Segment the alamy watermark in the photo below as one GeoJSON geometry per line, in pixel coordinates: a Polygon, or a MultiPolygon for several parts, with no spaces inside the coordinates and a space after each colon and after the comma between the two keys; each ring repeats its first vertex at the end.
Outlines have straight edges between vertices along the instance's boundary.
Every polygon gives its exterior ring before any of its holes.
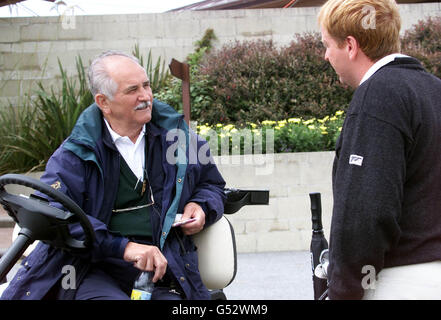
{"type": "Polygon", "coordinates": [[[365,14],[361,22],[363,28],[366,29],[376,29],[376,11],[374,7],[370,5],[365,5],[362,10],[362,13],[365,14]]]}
{"type": "Polygon", "coordinates": [[[76,29],[76,22],[75,11],[76,7],[82,9],[77,5],[70,5],[65,1],[61,0],[57,0],[54,2],[54,6],[50,10],[55,10],[59,15],[62,28],[62,29],[67,30],[72,29],[76,29]]]}
{"type": "Polygon", "coordinates": [[[64,265],[61,271],[64,276],[62,277],[61,286],[64,290],[74,290],[77,288],[76,283],[76,270],[74,266],[70,265],[64,265]]]}
{"type": "Polygon", "coordinates": [[[363,265],[361,272],[366,275],[362,278],[362,280],[361,285],[364,290],[372,290],[376,289],[376,285],[377,275],[375,267],[371,265],[365,265],[364,267],[363,265]]]}

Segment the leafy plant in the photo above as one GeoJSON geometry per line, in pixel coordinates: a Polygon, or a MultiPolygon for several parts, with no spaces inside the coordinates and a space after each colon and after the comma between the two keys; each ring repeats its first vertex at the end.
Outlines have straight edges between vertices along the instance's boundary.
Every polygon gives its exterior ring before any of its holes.
{"type": "Polygon", "coordinates": [[[402,52],[419,59],[427,70],[441,79],[441,17],[429,17],[425,20],[420,20],[417,24],[413,25],[411,29],[406,31],[401,41],[402,48],[402,52]]]}
{"type": "Polygon", "coordinates": [[[261,122],[265,120],[274,120],[295,117],[323,117],[340,109],[346,109],[352,96],[352,91],[340,84],[334,71],[329,64],[323,58],[324,50],[318,33],[297,35],[296,39],[288,46],[278,48],[269,40],[245,41],[226,44],[204,56],[197,77],[205,80],[212,86],[211,95],[213,103],[206,106],[198,106],[197,114],[200,121],[212,124],[218,121],[242,125],[248,122],[261,122]]]}
{"type": "Polygon", "coordinates": [[[265,153],[267,149],[267,142],[274,145],[269,149],[276,153],[317,151],[334,150],[336,142],[340,134],[344,118],[344,110],[338,110],[332,115],[320,119],[314,118],[309,119],[297,118],[292,118],[281,120],[264,120],[260,124],[252,123],[248,123],[243,126],[237,126],[233,124],[224,125],[220,123],[213,125],[205,124],[196,126],[196,132],[210,142],[210,148],[214,155],[234,154],[265,153]],[[268,142],[266,136],[271,130],[272,134],[273,140],[269,137],[268,142]]]}
{"type": "Polygon", "coordinates": [[[87,86],[85,70],[81,59],[79,56],[76,61],[77,78],[70,78],[59,62],[59,66],[61,74],[61,89],[59,93],[53,86],[48,92],[40,82],[36,94],[37,98],[33,100],[29,99],[25,105],[19,108],[11,106],[0,111],[1,133],[3,140],[0,150],[0,172],[18,172],[39,170],[43,169],[47,161],[55,150],[71,132],[80,113],[88,106],[93,103],[93,98],[87,86]]]}

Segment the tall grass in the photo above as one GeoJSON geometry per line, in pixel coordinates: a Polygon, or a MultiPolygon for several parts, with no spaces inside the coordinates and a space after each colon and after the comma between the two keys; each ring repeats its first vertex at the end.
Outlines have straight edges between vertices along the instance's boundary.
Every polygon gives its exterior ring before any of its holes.
{"type": "Polygon", "coordinates": [[[58,92],[53,86],[47,91],[41,82],[37,83],[36,99],[28,98],[23,106],[19,107],[10,105],[0,111],[0,134],[2,141],[0,148],[0,173],[13,172],[29,172],[43,169],[47,161],[54,151],[70,133],[80,113],[94,101],[87,87],[86,76],[82,61],[79,56],[76,60],[76,67],[77,73],[76,77],[69,77],[58,60],[61,77],[61,88],[58,92]]]}

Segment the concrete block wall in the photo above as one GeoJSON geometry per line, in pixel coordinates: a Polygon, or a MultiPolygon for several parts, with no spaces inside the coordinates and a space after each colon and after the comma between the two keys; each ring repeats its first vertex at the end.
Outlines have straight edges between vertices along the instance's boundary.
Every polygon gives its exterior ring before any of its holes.
{"type": "Polygon", "coordinates": [[[329,237],[329,233],[332,210],[332,185],[331,176],[334,152],[308,152],[306,153],[294,153],[259,155],[253,155],[251,162],[246,162],[243,156],[215,157],[216,163],[226,182],[228,187],[247,189],[270,190],[270,196],[269,205],[246,206],[236,213],[227,216],[235,231],[238,252],[254,252],[300,250],[308,250],[311,240],[312,228],[309,193],[314,192],[320,192],[322,203],[322,218],[326,236],[329,237]],[[264,156],[264,163],[258,158],[264,156]],[[258,171],[264,167],[265,170],[258,171]]]}
{"type": "MultiPolygon", "coordinates": [[[[190,53],[194,51],[194,43],[201,38],[207,28],[213,28],[218,39],[214,44],[217,47],[232,41],[263,39],[270,39],[280,46],[285,45],[292,41],[296,33],[319,31],[316,18],[319,8],[291,8],[289,9],[266,9],[172,12],[168,13],[90,16],[55,17],[11,18],[0,19],[0,105],[10,101],[17,105],[27,94],[32,96],[36,81],[41,80],[47,86],[59,84],[58,58],[70,75],[75,75],[75,58],[80,54],[85,65],[97,54],[107,49],[116,49],[131,52],[137,43],[145,56],[151,48],[154,61],[160,56],[168,63],[172,57],[182,61],[190,53]]],[[[430,16],[441,15],[441,3],[435,3],[399,5],[403,18],[403,30],[408,29],[420,19],[430,16]]]]}

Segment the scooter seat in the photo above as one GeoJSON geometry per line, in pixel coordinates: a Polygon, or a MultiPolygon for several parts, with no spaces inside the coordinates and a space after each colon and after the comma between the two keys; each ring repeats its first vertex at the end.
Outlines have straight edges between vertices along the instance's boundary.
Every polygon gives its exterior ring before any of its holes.
{"type": "Polygon", "coordinates": [[[198,251],[199,269],[203,283],[209,290],[216,290],[225,288],[234,280],[237,269],[237,256],[234,229],[226,217],[222,215],[222,218],[212,225],[192,236],[198,251]]]}

